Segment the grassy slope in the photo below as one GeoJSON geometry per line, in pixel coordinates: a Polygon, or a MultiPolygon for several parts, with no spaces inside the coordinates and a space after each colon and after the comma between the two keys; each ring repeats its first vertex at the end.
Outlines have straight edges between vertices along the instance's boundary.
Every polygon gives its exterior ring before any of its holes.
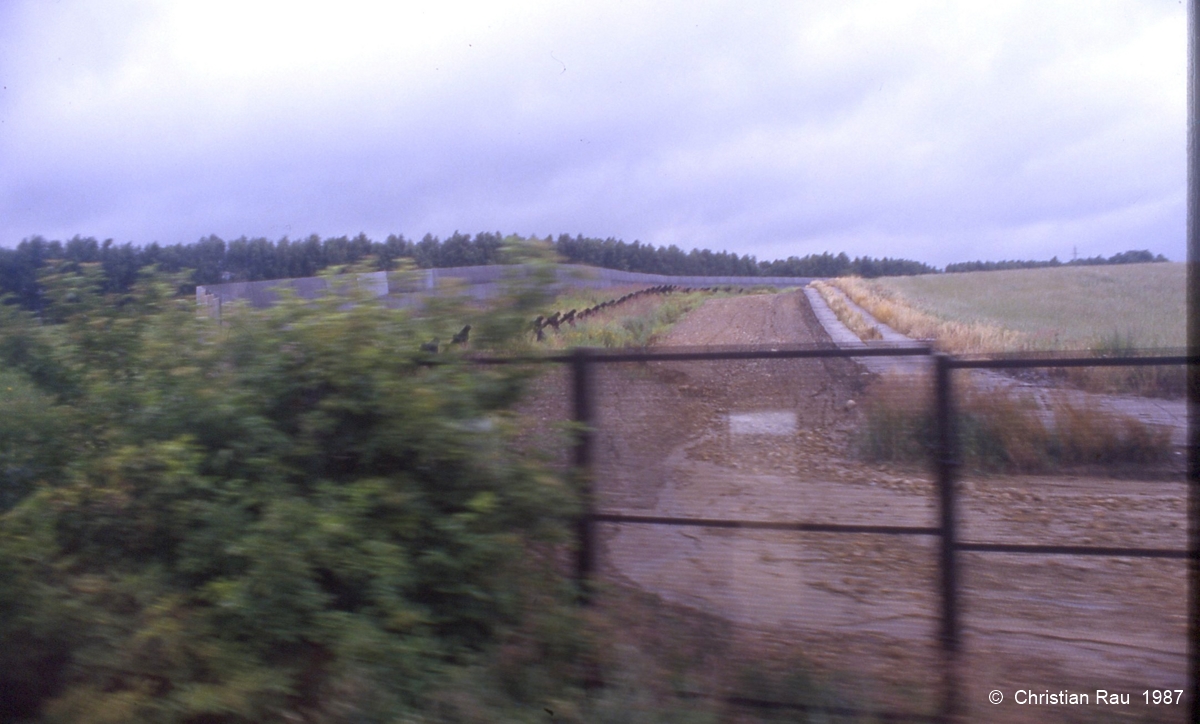
{"type": "Polygon", "coordinates": [[[1185,343],[1185,265],[1181,263],[1147,264],[1037,269],[886,278],[875,280],[886,288],[902,295],[911,305],[944,319],[997,325],[1031,335],[1037,347],[1086,347],[1099,338],[1132,335],[1138,347],[1182,347],[1185,343]]]}

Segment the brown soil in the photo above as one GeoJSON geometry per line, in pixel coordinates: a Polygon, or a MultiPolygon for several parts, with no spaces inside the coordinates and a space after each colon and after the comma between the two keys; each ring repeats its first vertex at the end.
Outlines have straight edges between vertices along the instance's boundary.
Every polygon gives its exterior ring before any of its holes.
{"type": "MultiPolygon", "coordinates": [[[[936,525],[935,492],[928,472],[865,465],[852,454],[858,411],[848,401],[862,397],[871,377],[847,360],[767,360],[750,362],[704,362],[600,365],[597,394],[599,410],[595,471],[596,502],[602,511],[668,516],[918,526],[936,525]]],[[[806,534],[650,525],[602,525],[602,575],[615,585],[637,587],[676,607],[690,608],[729,622],[737,648],[770,658],[803,656],[819,673],[861,700],[841,703],[935,711],[939,689],[937,540],[928,536],[806,534]]],[[[962,554],[963,675],[971,721],[991,721],[1182,721],[1183,709],[1137,705],[1145,688],[1182,688],[1185,668],[1184,565],[1182,561],[1002,554],[962,554]],[[1021,707],[1011,702],[1016,690],[1093,692],[1097,688],[1132,694],[1130,707],[1021,707]],[[1004,705],[985,703],[992,688],[1005,692],[1004,705]]],[[[963,538],[975,541],[1184,547],[1184,486],[1176,480],[1134,481],[1060,476],[975,478],[962,483],[963,538]]],[[[712,299],[678,325],[660,345],[820,344],[828,341],[800,292],[712,299]]],[[[566,417],[562,404],[542,409],[543,418],[566,417]]]]}

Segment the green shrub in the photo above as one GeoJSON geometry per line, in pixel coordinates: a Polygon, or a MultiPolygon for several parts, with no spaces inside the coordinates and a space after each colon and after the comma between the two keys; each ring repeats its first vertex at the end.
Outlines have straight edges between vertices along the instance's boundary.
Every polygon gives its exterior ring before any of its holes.
{"type": "MultiPolygon", "coordinates": [[[[560,541],[576,503],[569,485],[517,451],[510,412],[526,374],[517,368],[472,366],[452,349],[428,367],[420,343],[455,329],[470,312],[477,339],[497,350],[523,333],[526,319],[542,300],[536,291],[521,290],[490,314],[447,303],[431,317],[387,309],[368,300],[287,301],[269,310],[239,309],[220,322],[197,316],[194,301],[174,298],[171,280],[146,279],[127,295],[101,295],[93,269],[47,276],[48,301],[40,319],[5,306],[0,314],[0,572],[0,720],[160,722],[386,721],[417,707],[453,672],[519,629],[536,597],[541,621],[569,615],[565,585],[525,556],[536,541],[560,541]]],[[[569,646],[568,626],[533,635],[539,646],[569,646]]]]}

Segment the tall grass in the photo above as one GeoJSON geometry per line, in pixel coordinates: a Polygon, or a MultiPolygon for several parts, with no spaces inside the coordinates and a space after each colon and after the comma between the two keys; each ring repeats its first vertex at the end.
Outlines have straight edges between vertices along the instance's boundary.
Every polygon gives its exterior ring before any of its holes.
{"type": "MultiPolygon", "coordinates": [[[[1072,368],[1057,373],[1075,387],[1092,392],[1125,392],[1143,396],[1171,398],[1184,397],[1186,386],[1186,368],[1182,365],[1172,366],[1107,367],[1072,368]]],[[[1110,358],[1135,356],[1145,351],[1137,333],[1130,331],[1123,332],[1115,331],[1111,334],[1097,338],[1090,346],[1091,353],[1100,358],[1110,358]]]]}
{"type": "Polygon", "coordinates": [[[978,353],[1042,350],[1118,349],[1185,346],[1184,268],[1182,264],[1151,264],[1098,268],[1087,267],[980,272],[866,280],[850,277],[830,281],[881,321],[910,336],[937,340],[948,352],[978,353]]]}
{"type": "MultiPolygon", "coordinates": [[[[1011,329],[984,322],[947,319],[918,307],[895,289],[899,280],[866,280],[850,277],[831,280],[832,284],[881,321],[909,337],[931,340],[939,350],[959,354],[980,354],[1064,350],[1088,352],[1099,358],[1136,356],[1163,338],[1156,332],[1134,331],[1133,327],[1117,328],[1085,338],[1068,338],[1051,329],[1044,329],[1038,334],[1011,329]]],[[[1049,374],[1080,389],[1100,393],[1128,393],[1145,396],[1176,398],[1184,394],[1185,374],[1183,367],[1156,367],[1111,367],[1077,368],[1049,374]]],[[[944,287],[940,291],[954,290],[971,299],[973,292],[958,281],[955,285],[944,287]]],[[[949,276],[985,278],[998,272],[977,272],[949,276]]],[[[1106,306],[1098,302],[1093,305],[1102,310],[1106,306]]],[[[1026,310],[1031,302],[1023,302],[1021,308],[1026,310]]],[[[965,307],[969,302],[960,302],[956,308],[965,307]]],[[[1026,271],[1059,271],[1055,270],[1021,270],[1026,271]]],[[[1099,322],[1093,322],[1094,328],[1099,328],[1099,322]]],[[[985,284],[984,298],[989,293],[985,284]]]]}
{"type": "Polygon", "coordinates": [[[914,339],[930,340],[942,351],[964,354],[1025,350],[1030,347],[1025,335],[999,326],[981,323],[946,320],[912,306],[898,293],[874,280],[869,281],[856,277],[844,277],[829,281],[881,322],[914,339]]]}
{"type": "MultiPolygon", "coordinates": [[[[981,389],[967,386],[957,398],[956,425],[960,461],[970,469],[1015,472],[1044,472],[1063,467],[1099,465],[1109,466],[1166,464],[1171,458],[1170,430],[1149,425],[1131,416],[1116,414],[1093,405],[1072,403],[1061,397],[1052,400],[1045,409],[1030,395],[1009,389],[981,389]]],[[[867,461],[915,463],[930,458],[935,431],[928,390],[920,379],[892,375],[875,384],[864,406],[864,420],[858,440],[858,451],[867,461]]]]}

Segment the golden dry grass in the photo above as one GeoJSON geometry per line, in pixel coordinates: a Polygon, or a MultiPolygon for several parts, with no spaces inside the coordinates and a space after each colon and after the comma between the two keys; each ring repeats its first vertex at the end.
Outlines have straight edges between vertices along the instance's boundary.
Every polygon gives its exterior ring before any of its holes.
{"type": "MultiPolygon", "coordinates": [[[[1172,449],[1170,430],[1090,404],[1074,403],[1064,397],[1051,398],[1044,408],[1029,394],[1014,389],[977,387],[963,382],[957,409],[957,435],[961,459],[970,469],[1043,472],[1074,466],[1162,466],[1169,462],[1172,449]]],[[[934,421],[927,387],[908,377],[886,376],[874,385],[864,407],[865,419],[859,433],[859,451],[867,460],[919,462],[930,457],[934,435],[934,421]]]]}
{"type": "Polygon", "coordinates": [[[841,290],[854,302],[865,309],[878,320],[911,338],[930,340],[941,350],[961,354],[1018,351],[1030,349],[1030,339],[1021,333],[995,325],[943,319],[913,306],[901,295],[877,280],[866,280],[856,277],[844,277],[830,280],[830,284],[841,290]]]}
{"type": "Polygon", "coordinates": [[[839,320],[864,341],[883,338],[877,326],[866,321],[860,313],[847,304],[844,296],[836,291],[829,283],[821,281],[814,281],[811,286],[816,289],[839,320]]]}
{"type": "MultiPolygon", "coordinates": [[[[1184,344],[1185,270],[1183,264],[1159,263],[1102,267],[1074,267],[883,278],[871,280],[849,277],[830,281],[879,320],[909,337],[932,340],[937,348],[951,353],[974,354],[1038,351],[1085,351],[1098,357],[1131,356],[1143,349],[1180,347],[1184,344]]],[[[1184,388],[1184,369],[1180,367],[1126,367],[1073,369],[1062,375],[1072,386],[1093,392],[1120,392],[1159,397],[1180,397],[1184,388]]]]}

